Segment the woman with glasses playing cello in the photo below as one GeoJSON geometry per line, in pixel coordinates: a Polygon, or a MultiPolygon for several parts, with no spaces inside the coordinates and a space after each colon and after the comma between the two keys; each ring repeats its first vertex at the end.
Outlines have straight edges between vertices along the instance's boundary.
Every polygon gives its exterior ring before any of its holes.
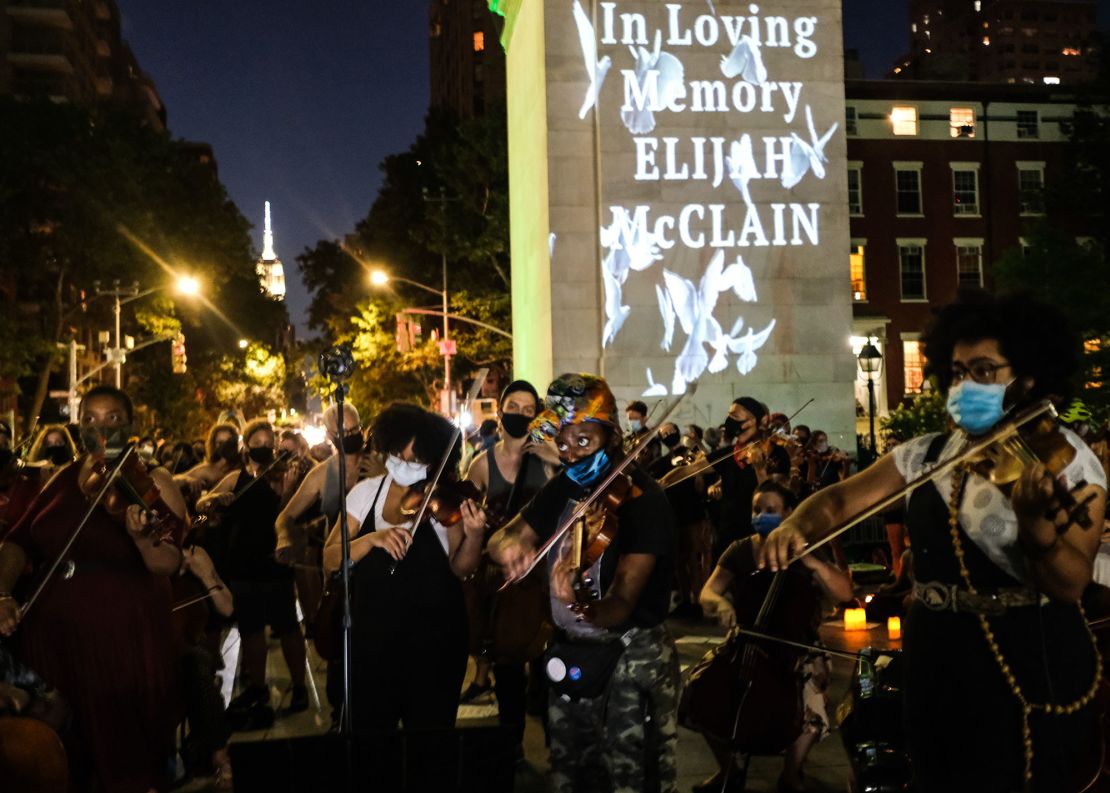
{"type": "MultiPolygon", "coordinates": [[[[1098,771],[1083,763],[1098,736],[1091,704],[1102,670],[1079,600],[1091,577],[1105,512],[1107,482],[1097,459],[1072,432],[1040,421],[1034,435],[1027,424],[1022,437],[1045,463],[1026,456],[1018,469],[992,450],[976,464],[959,464],[915,489],[908,499],[906,520],[913,548],[915,591],[905,630],[905,720],[916,791],[1065,791],[1082,789],[1098,771]]],[[[912,439],[856,476],[814,494],[766,539],[760,564],[777,570],[853,517],[1005,424],[1007,419],[1040,400],[1064,401],[1082,349],[1061,314],[1025,295],[997,296],[969,291],[938,312],[924,339],[928,369],[947,395],[947,409],[958,430],[912,439]]]]}

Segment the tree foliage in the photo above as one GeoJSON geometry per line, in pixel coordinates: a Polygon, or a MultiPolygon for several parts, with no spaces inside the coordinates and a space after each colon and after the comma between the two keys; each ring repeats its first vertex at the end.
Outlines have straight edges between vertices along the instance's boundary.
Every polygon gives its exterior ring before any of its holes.
{"type": "MultiPolygon", "coordinates": [[[[193,304],[159,293],[124,308],[124,334],[159,334],[185,329],[191,363],[221,355],[241,337],[271,339],[288,320],[283,306],[263,295],[256,277],[248,223],[230,200],[211,166],[201,160],[196,147],[145,126],[139,119],[112,109],[91,110],[43,101],[20,102],[0,99],[0,293],[5,304],[0,319],[0,391],[19,396],[22,413],[29,418],[41,410],[51,376],[60,361],[57,344],[111,327],[111,300],[95,297],[96,285],[138,283],[143,289],[170,284],[176,271],[198,275],[206,298],[193,304]],[[21,338],[22,344],[1,343],[21,338]]],[[[161,347],[160,364],[168,369],[169,354],[161,347]]],[[[136,367],[150,356],[139,355],[136,367]]],[[[135,373],[151,379],[157,373],[135,373]]]]}
{"type": "Polygon", "coordinates": [[[945,431],[948,426],[948,417],[944,396],[935,388],[927,392],[916,395],[911,402],[901,404],[881,418],[880,424],[884,442],[888,445],[894,442],[900,443],[925,434],[945,431]]]}
{"type": "MultiPolygon", "coordinates": [[[[407,151],[386,157],[380,166],[384,182],[367,215],[343,241],[322,240],[296,258],[311,296],[309,324],[334,341],[351,341],[359,369],[351,381],[351,399],[362,409],[374,410],[393,400],[404,398],[434,405],[436,392],[443,384],[443,359],[435,343],[442,319],[428,315],[416,318],[423,330],[421,341],[410,351],[398,352],[395,316],[406,308],[424,306],[437,311],[441,308],[427,292],[396,281],[386,289],[372,289],[366,276],[376,268],[439,290],[446,256],[451,313],[510,330],[507,137],[504,107],[460,124],[449,114],[433,111],[426,120],[425,130],[407,151]]],[[[506,337],[466,323],[451,321],[450,336],[458,346],[451,366],[456,385],[478,366],[508,366],[512,345],[506,337]]],[[[318,379],[311,386],[322,394],[328,390],[318,379]]]]}

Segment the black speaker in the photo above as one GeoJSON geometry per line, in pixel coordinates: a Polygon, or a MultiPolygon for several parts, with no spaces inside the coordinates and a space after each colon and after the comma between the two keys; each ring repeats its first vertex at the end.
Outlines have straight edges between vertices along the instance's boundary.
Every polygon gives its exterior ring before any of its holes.
{"type": "Polygon", "coordinates": [[[499,793],[512,791],[516,761],[515,748],[507,732],[499,726],[432,731],[395,732],[383,734],[325,735],[251,742],[232,743],[229,747],[236,793],[273,793],[327,790],[331,793],[346,793],[350,791],[426,791],[499,793]]]}

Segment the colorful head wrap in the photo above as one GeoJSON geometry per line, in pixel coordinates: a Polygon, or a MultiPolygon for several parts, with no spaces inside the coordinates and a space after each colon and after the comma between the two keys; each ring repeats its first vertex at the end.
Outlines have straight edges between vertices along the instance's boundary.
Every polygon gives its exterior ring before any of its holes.
{"type": "Polygon", "coordinates": [[[588,422],[600,423],[615,427],[619,426],[616,400],[604,379],[590,374],[567,373],[562,375],[550,384],[545,401],[545,408],[531,423],[529,429],[533,441],[539,443],[555,437],[564,426],[588,422]]]}

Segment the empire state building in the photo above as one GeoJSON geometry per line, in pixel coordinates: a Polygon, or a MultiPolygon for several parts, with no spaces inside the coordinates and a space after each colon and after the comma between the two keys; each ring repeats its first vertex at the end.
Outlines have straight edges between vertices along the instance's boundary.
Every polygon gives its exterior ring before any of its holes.
{"type": "Polygon", "coordinates": [[[271,220],[270,204],[267,200],[265,204],[265,218],[262,254],[256,265],[256,271],[264,289],[270,296],[279,299],[284,299],[286,292],[285,278],[283,264],[274,251],[273,235],[271,220]]]}

